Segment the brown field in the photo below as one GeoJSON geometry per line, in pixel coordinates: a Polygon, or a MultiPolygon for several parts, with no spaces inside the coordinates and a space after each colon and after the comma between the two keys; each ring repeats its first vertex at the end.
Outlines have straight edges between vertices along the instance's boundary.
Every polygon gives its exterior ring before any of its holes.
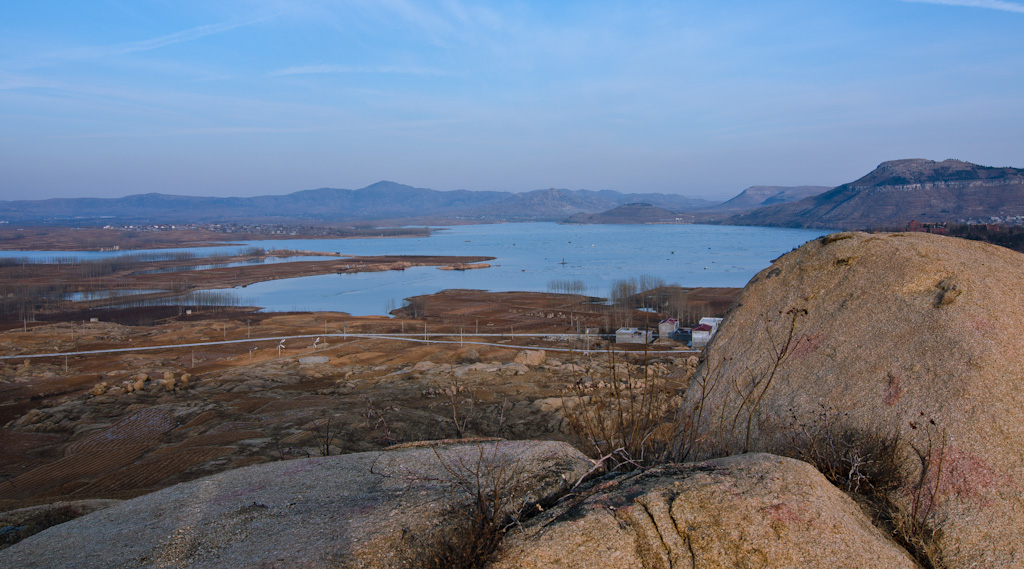
{"type": "Polygon", "coordinates": [[[397,236],[425,236],[430,234],[429,228],[316,228],[316,232],[272,233],[240,232],[229,233],[204,229],[180,229],[155,231],[93,228],[49,227],[0,227],[0,250],[17,251],[48,251],[117,250],[126,251],[186,247],[200,247],[235,244],[240,241],[267,239],[345,238],[350,237],[367,238],[397,236]]]}
{"type": "MultiPolygon", "coordinates": [[[[259,313],[245,310],[197,312],[188,316],[159,308],[89,312],[101,315],[101,322],[70,322],[60,315],[0,332],[0,356],[19,356],[0,363],[0,511],[59,500],[133,497],[186,480],[244,465],[300,457],[369,450],[404,441],[470,436],[566,439],[567,432],[558,408],[566,388],[581,375],[574,364],[588,363],[595,379],[607,363],[606,342],[594,340],[588,356],[577,341],[572,352],[548,352],[545,363],[525,366],[513,362],[523,346],[568,348],[565,339],[523,336],[528,333],[560,334],[584,328],[614,328],[625,315],[613,307],[587,303],[584,297],[541,293],[495,293],[455,290],[417,298],[393,317],[352,317],[336,313],[259,313]],[[22,355],[219,341],[246,340],[241,343],[157,350],[29,359],[22,355]],[[429,333],[448,333],[450,343],[421,343],[351,337],[360,333],[420,333],[426,328],[429,333]],[[303,364],[300,357],[327,356],[327,363],[303,364]],[[287,341],[278,354],[278,337],[308,336],[287,341]],[[333,335],[314,347],[311,342],[326,331],[333,335]]],[[[705,307],[729,304],[736,289],[684,290],[705,307]]],[[[682,368],[691,353],[647,355],[648,360],[682,368]]],[[[631,311],[633,325],[656,324],[662,314],[631,311]]],[[[642,346],[633,348],[636,359],[644,357],[642,346]]],[[[684,349],[678,344],[663,349],[684,349]]]]}
{"type": "MultiPolygon", "coordinates": [[[[375,449],[405,441],[472,436],[567,439],[569,435],[560,410],[563,394],[574,383],[610,377],[608,342],[598,336],[621,325],[652,326],[670,313],[693,325],[698,317],[725,313],[739,289],[659,288],[637,297],[637,305],[662,307],[663,313],[606,305],[581,295],[453,290],[416,298],[388,317],[355,317],[338,313],[260,313],[254,308],[203,306],[188,314],[179,306],[100,307],[101,301],[52,300],[67,292],[119,289],[164,290],[140,296],[147,302],[183,292],[240,286],[271,279],[341,272],[397,270],[420,265],[479,269],[489,257],[338,257],[334,259],[199,269],[202,259],[133,259],[121,264],[57,263],[40,265],[7,263],[0,266],[0,286],[5,304],[0,321],[0,397],[0,511],[61,500],[128,498],[219,471],[262,462],[375,449]],[[543,362],[515,363],[527,348],[555,348],[573,351],[547,352],[543,362]],[[362,334],[403,334],[430,342],[358,337],[362,334]],[[172,345],[168,348],[76,355],[66,353],[172,345]],[[569,343],[564,334],[588,331],[595,335],[569,343]],[[326,364],[301,361],[311,355],[326,357],[326,364]],[[421,334],[447,334],[445,343],[421,334]]],[[[645,360],[663,366],[664,373],[683,383],[693,355],[676,342],[657,346],[664,354],[645,353],[643,346],[616,347],[618,361],[645,360]]],[[[50,249],[74,236],[79,244],[104,237],[104,230],[46,229],[15,239],[50,249]]],[[[255,250],[217,262],[260,261],[268,253],[255,250]]],[[[197,232],[191,242],[178,233],[173,245],[192,245],[214,237],[197,232]]],[[[306,252],[275,252],[279,255],[321,254],[306,252]]]]}
{"type": "Polygon", "coordinates": [[[110,299],[72,301],[63,299],[67,293],[110,291],[157,291],[119,297],[116,302],[142,304],[197,291],[212,291],[279,279],[328,274],[376,271],[401,270],[415,266],[460,267],[493,259],[480,256],[343,256],[339,254],[303,251],[276,251],[269,253],[260,250],[252,253],[219,257],[214,262],[203,258],[164,260],[131,259],[115,264],[102,261],[83,263],[14,263],[0,264],[0,326],[16,324],[30,314],[33,319],[46,319],[47,313],[58,312],[62,319],[73,320],[69,312],[90,310],[112,303],[110,299]],[[273,256],[278,258],[302,256],[336,256],[336,259],[262,264],[266,259],[273,256]],[[240,266],[227,267],[197,268],[210,264],[223,264],[246,263],[240,266]]]}

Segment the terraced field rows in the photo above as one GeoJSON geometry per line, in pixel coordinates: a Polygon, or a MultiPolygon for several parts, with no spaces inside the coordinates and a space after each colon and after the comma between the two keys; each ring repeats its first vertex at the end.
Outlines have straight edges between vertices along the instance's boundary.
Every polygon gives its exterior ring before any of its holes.
{"type": "Polygon", "coordinates": [[[0,499],[21,499],[40,495],[48,491],[76,481],[87,480],[111,471],[115,471],[132,463],[152,447],[147,444],[141,445],[123,445],[115,447],[77,453],[54,462],[34,469],[10,480],[6,484],[0,485],[0,499]]]}
{"type": "Polygon", "coordinates": [[[100,478],[74,493],[83,497],[104,495],[131,490],[141,494],[156,486],[162,481],[186,470],[191,467],[230,453],[233,449],[220,447],[204,447],[206,448],[180,449],[172,454],[146,459],[100,478]]]}
{"type": "Polygon", "coordinates": [[[139,445],[155,443],[161,435],[177,426],[177,422],[170,413],[164,410],[151,408],[141,410],[129,416],[108,428],[93,434],[82,440],[68,446],[65,451],[65,455],[69,457],[81,453],[100,449],[115,448],[127,445],[139,445]]]}

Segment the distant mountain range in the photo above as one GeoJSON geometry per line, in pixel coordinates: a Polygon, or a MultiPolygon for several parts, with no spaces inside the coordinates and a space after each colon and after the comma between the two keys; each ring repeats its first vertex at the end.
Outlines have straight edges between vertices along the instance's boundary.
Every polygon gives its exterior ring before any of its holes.
{"type": "Polygon", "coordinates": [[[716,202],[670,194],[627,194],[606,190],[601,191],[550,189],[520,193],[460,190],[454,191],[438,191],[382,181],[358,190],[324,188],[294,192],[290,194],[237,198],[195,197],[152,193],[109,199],[85,198],[9,201],[0,201],[0,221],[33,224],[45,223],[93,225],[107,223],[208,223],[223,222],[278,223],[282,222],[331,223],[383,220],[449,219],[487,221],[559,221],[575,213],[596,213],[627,203],[643,200],[674,210],[694,210],[714,206],[716,202]]]}
{"type": "Polygon", "coordinates": [[[151,193],[110,199],[85,198],[9,201],[0,201],[0,220],[13,224],[98,225],[106,224],[267,223],[339,224],[346,223],[411,224],[437,224],[460,222],[562,221],[572,223],[716,223],[742,225],[850,229],[904,227],[909,221],[930,222],[1005,219],[1024,215],[1024,169],[987,167],[956,160],[938,162],[921,159],[886,161],[861,179],[832,189],[821,186],[753,186],[723,204],[674,194],[552,189],[519,193],[463,190],[437,191],[384,181],[356,190],[326,188],[247,198],[225,198],[180,196],[151,193]]]}
{"type": "Polygon", "coordinates": [[[1005,220],[1024,215],[1024,169],[987,167],[957,160],[934,161],[922,159],[907,159],[884,162],[865,177],[817,195],[789,203],[767,206],[726,218],[722,222],[727,224],[793,227],[850,229],[881,228],[901,228],[911,221],[925,222],[1005,220]]]}

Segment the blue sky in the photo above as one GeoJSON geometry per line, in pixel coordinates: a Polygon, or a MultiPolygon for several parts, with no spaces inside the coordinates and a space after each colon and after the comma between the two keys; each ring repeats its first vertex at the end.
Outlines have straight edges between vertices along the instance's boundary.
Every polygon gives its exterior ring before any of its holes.
{"type": "Polygon", "coordinates": [[[900,158],[962,159],[987,165],[1024,167],[1024,0],[807,0],[703,2],[674,1],[264,0],[38,0],[0,3],[0,199],[88,196],[109,197],[148,192],[229,196],[275,194],[320,187],[360,188],[383,179],[428,188],[523,191],[552,187],[666,192],[725,199],[752,185],[838,185],[864,175],[881,161],[900,158]]]}

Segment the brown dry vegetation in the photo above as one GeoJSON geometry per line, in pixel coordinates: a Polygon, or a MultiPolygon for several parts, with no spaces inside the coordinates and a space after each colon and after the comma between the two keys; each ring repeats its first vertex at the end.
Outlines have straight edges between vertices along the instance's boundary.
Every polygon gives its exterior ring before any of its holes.
{"type": "MultiPolygon", "coordinates": [[[[559,409],[581,371],[595,381],[615,376],[600,341],[591,342],[592,356],[550,352],[544,364],[524,365],[513,362],[522,350],[505,345],[567,346],[564,340],[520,336],[528,332],[566,333],[578,326],[602,327],[608,306],[582,304],[579,296],[538,293],[488,293],[480,291],[447,291],[422,298],[420,318],[355,317],[334,313],[201,312],[189,315],[147,313],[153,324],[131,325],[114,322],[34,322],[25,331],[19,326],[0,333],[0,353],[4,356],[245,339],[242,343],[148,351],[0,361],[0,491],[0,511],[62,500],[133,497],[189,479],[249,464],[314,455],[374,450],[397,442],[463,436],[567,439],[570,434],[559,409]],[[454,343],[415,343],[351,337],[330,337],[313,348],[312,341],[326,329],[330,334],[446,332],[454,343]],[[302,364],[298,358],[315,354],[329,358],[326,364],[302,364]],[[309,338],[290,340],[277,352],[278,337],[301,335],[309,338]],[[475,338],[476,331],[504,336],[475,338]],[[475,340],[496,345],[470,345],[475,340]]],[[[649,359],[649,363],[686,369],[688,353],[649,359]]],[[[127,322],[148,320],[130,311],[98,313],[127,322]]],[[[623,365],[637,365],[643,356],[616,356],[623,365]]]]}
{"type": "MultiPolygon", "coordinates": [[[[23,263],[8,259],[0,267],[0,319],[6,316],[11,320],[34,319],[41,313],[90,309],[109,304],[111,299],[73,301],[63,300],[68,293],[120,290],[127,291],[156,291],[117,298],[118,303],[148,303],[194,291],[230,288],[270,280],[337,273],[352,273],[372,271],[401,270],[415,266],[458,266],[492,259],[492,257],[444,256],[368,256],[362,257],[337,255],[338,259],[262,264],[271,255],[255,247],[251,252],[211,259],[191,257],[151,260],[140,254],[111,260],[57,263],[23,263]],[[253,263],[239,266],[199,268],[208,264],[225,265],[230,263],[253,263]]],[[[278,257],[336,255],[303,251],[276,251],[271,254],[278,257]]]]}
{"type": "Polygon", "coordinates": [[[357,237],[366,238],[390,236],[426,236],[431,231],[426,228],[384,228],[380,227],[316,228],[312,234],[306,234],[299,231],[294,234],[268,233],[221,232],[204,229],[179,229],[159,231],[65,227],[48,226],[44,227],[10,227],[0,228],[0,250],[31,251],[72,251],[110,249],[130,250],[227,245],[236,242],[271,238],[276,239],[334,238],[357,237]]]}

